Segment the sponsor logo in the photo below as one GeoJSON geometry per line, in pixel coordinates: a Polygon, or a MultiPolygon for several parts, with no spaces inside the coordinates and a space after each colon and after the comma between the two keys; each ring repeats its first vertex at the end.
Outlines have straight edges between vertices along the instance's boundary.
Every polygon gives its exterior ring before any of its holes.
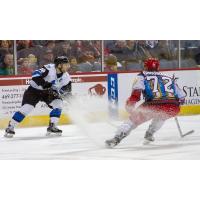
{"type": "Polygon", "coordinates": [[[108,74],[108,96],[109,100],[111,103],[112,104],[117,104],[118,102],[118,81],[117,74],[108,74]]]}
{"type": "Polygon", "coordinates": [[[184,105],[185,104],[186,105],[193,105],[200,104],[200,87],[184,86],[183,88],[183,92],[185,93],[186,96],[184,105]]]}
{"type": "Polygon", "coordinates": [[[119,117],[118,116],[118,78],[117,74],[108,74],[108,98],[110,103],[109,104],[109,111],[111,116],[115,118],[119,117]]]}
{"type": "Polygon", "coordinates": [[[105,94],[106,90],[106,88],[101,84],[96,84],[96,85],[90,88],[89,88],[88,92],[90,95],[94,95],[103,96],[105,94]]]}
{"type": "Polygon", "coordinates": [[[79,78],[73,78],[75,77],[71,78],[73,84],[74,83],[78,83],[82,82],[82,79],[78,77],[79,78]]]}

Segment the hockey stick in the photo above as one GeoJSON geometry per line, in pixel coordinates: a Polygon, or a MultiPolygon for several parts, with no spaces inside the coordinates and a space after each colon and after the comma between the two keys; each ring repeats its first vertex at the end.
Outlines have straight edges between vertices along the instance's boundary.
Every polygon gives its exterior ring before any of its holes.
{"type": "Polygon", "coordinates": [[[181,128],[177,117],[173,118],[175,119],[176,124],[179,131],[180,137],[182,138],[195,132],[194,131],[194,130],[189,131],[184,134],[183,133],[181,128]]]}

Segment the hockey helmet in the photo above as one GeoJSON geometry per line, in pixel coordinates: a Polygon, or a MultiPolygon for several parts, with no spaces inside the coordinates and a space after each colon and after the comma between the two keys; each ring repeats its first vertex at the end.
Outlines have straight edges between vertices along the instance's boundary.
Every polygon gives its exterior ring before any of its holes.
{"type": "Polygon", "coordinates": [[[69,63],[69,61],[67,57],[65,56],[59,56],[54,59],[54,63],[57,67],[59,64],[65,63],[69,63]]]}
{"type": "Polygon", "coordinates": [[[156,58],[149,58],[144,61],[144,66],[145,70],[150,71],[158,71],[159,70],[160,64],[159,60],[156,58]]]}

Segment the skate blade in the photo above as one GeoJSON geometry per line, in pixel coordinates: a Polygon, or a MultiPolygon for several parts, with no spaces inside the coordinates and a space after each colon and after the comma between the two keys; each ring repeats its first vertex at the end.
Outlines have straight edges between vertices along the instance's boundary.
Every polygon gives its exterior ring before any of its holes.
{"type": "Polygon", "coordinates": [[[143,145],[147,145],[152,143],[154,141],[150,141],[146,139],[145,139],[143,143],[143,145]]]}
{"type": "Polygon", "coordinates": [[[4,137],[7,138],[13,138],[14,135],[12,134],[4,134],[4,137]]]}
{"type": "Polygon", "coordinates": [[[46,135],[46,137],[58,137],[62,136],[62,133],[57,133],[47,132],[46,135]]]}
{"type": "Polygon", "coordinates": [[[112,149],[113,148],[117,145],[115,144],[113,144],[106,142],[105,143],[106,148],[112,149]]]}

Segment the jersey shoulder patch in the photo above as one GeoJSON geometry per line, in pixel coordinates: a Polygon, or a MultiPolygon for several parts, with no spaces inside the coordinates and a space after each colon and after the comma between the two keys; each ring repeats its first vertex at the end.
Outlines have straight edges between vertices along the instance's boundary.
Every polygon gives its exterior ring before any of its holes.
{"type": "Polygon", "coordinates": [[[44,67],[43,67],[38,70],[42,73],[45,73],[47,69],[44,67]]]}

